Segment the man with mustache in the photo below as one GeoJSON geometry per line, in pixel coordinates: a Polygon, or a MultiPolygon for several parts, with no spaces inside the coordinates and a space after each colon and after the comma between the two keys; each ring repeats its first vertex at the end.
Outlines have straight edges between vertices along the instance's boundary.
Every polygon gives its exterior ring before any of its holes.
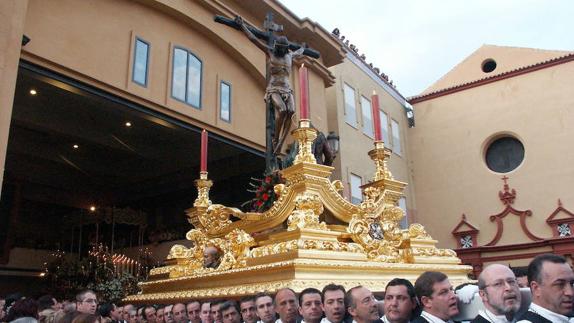
{"type": "Polygon", "coordinates": [[[300,293],[299,298],[300,307],[299,308],[299,312],[303,319],[302,323],[320,323],[323,313],[323,309],[322,296],[321,292],[317,289],[313,288],[306,288],[300,293]]]}
{"type": "Polygon", "coordinates": [[[353,323],[371,323],[379,321],[379,314],[377,306],[377,302],[370,290],[360,285],[350,289],[345,296],[345,303],[346,303],[348,312],[353,319],[353,323]]]}
{"type": "Polygon", "coordinates": [[[324,287],[322,292],[323,298],[323,310],[325,314],[325,318],[322,319],[321,323],[340,323],[344,320],[346,311],[345,302],[345,288],[341,285],[329,284],[324,287]]]}
{"type": "Polygon", "coordinates": [[[299,307],[299,303],[295,293],[292,289],[288,288],[283,288],[278,290],[275,297],[274,302],[275,309],[279,315],[279,320],[275,323],[296,323],[298,314],[299,307]]]}
{"type": "Polygon", "coordinates": [[[380,319],[385,323],[408,323],[417,305],[416,299],[415,290],[411,282],[405,279],[399,278],[395,278],[388,283],[385,289],[384,306],[384,311],[385,315],[380,319]]]}
{"type": "Polygon", "coordinates": [[[517,280],[513,272],[506,266],[498,264],[493,264],[486,267],[478,277],[479,294],[482,300],[485,309],[479,311],[479,313],[472,323],[483,323],[487,322],[498,323],[504,323],[513,322],[514,317],[520,306],[521,300],[521,296],[517,280]]]}
{"type": "Polygon", "coordinates": [[[570,320],[566,315],[570,313],[573,308],[574,292],[574,272],[564,257],[553,254],[545,254],[535,257],[528,266],[528,280],[532,295],[532,302],[528,310],[519,319],[517,323],[566,323],[570,320]]]}
{"type": "Polygon", "coordinates": [[[457,304],[457,298],[452,286],[449,281],[447,276],[443,273],[439,272],[427,271],[420,275],[415,282],[415,292],[423,309],[422,314],[411,322],[416,323],[439,323],[450,322],[452,317],[456,316],[459,312],[457,304]]]}

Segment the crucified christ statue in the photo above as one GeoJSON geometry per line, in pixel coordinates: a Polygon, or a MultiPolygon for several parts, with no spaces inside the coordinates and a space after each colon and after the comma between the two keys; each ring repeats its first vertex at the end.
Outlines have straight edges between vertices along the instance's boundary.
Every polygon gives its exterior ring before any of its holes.
{"type": "Polygon", "coordinates": [[[268,174],[279,169],[277,157],[289,132],[291,124],[291,119],[294,114],[295,105],[290,80],[293,58],[303,55],[319,59],[320,53],[302,44],[292,43],[284,36],[276,36],[275,32],[283,31],[283,26],[274,23],[272,13],[268,13],[264,22],[264,30],[260,30],[244,22],[241,16],[236,16],[234,20],[219,16],[215,16],[215,21],[244,32],[255,45],[266,53],[267,59],[267,68],[266,75],[267,85],[264,99],[266,103],[266,173],[268,174]]]}
{"type": "Polygon", "coordinates": [[[235,21],[242,29],[249,39],[261,49],[265,51],[267,56],[267,62],[268,80],[265,96],[265,102],[272,105],[276,113],[275,122],[275,133],[273,137],[273,153],[276,154],[280,153],[283,144],[289,132],[291,124],[291,119],[295,112],[295,106],[293,92],[290,83],[290,77],[293,59],[302,55],[305,48],[303,46],[293,52],[289,50],[289,44],[286,36],[279,36],[275,38],[273,48],[259,40],[247,27],[240,16],[236,16],[235,21]]]}

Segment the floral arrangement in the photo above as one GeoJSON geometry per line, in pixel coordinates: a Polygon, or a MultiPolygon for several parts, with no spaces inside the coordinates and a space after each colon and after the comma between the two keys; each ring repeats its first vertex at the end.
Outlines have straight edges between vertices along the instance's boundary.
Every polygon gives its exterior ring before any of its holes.
{"type": "Polygon", "coordinates": [[[250,185],[253,188],[248,191],[255,193],[255,197],[249,201],[244,203],[250,205],[250,211],[255,212],[264,212],[268,210],[273,204],[277,198],[274,188],[275,185],[285,183],[279,172],[275,172],[271,174],[266,176],[262,179],[258,179],[252,178],[255,183],[251,182],[250,185]]]}

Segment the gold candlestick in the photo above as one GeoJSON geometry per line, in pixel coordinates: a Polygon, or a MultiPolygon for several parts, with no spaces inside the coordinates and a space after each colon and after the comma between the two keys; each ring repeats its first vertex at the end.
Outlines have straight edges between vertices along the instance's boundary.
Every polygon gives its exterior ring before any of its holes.
{"type": "Polygon", "coordinates": [[[208,171],[201,171],[199,179],[195,180],[195,184],[198,190],[198,196],[194,202],[194,207],[209,207],[212,203],[209,197],[209,192],[210,188],[214,183],[208,179],[208,171]]]}
{"type": "Polygon", "coordinates": [[[374,181],[377,181],[385,179],[394,179],[391,173],[388,168],[387,163],[387,159],[390,158],[391,150],[385,147],[383,141],[374,141],[375,148],[368,152],[369,156],[375,163],[376,171],[374,177],[374,181]]]}
{"type": "Polygon", "coordinates": [[[292,135],[297,139],[299,146],[298,154],[295,159],[293,164],[298,164],[304,162],[316,164],[316,160],[314,155],[312,151],[312,142],[316,139],[317,135],[317,131],[313,128],[311,128],[310,120],[306,119],[301,119],[299,122],[299,127],[292,132],[292,135]]]}

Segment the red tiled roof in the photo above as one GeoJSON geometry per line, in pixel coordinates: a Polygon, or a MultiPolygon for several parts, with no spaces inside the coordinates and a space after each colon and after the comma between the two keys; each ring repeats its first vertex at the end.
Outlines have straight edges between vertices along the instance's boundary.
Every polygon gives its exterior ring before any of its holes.
{"type": "Polygon", "coordinates": [[[568,54],[537,63],[525,66],[509,71],[494,75],[489,76],[476,80],[457,85],[443,89],[438,90],[425,94],[408,98],[408,103],[413,104],[425,101],[442,96],[461,91],[486,84],[528,73],[542,69],[565,63],[572,61],[574,61],[574,53],[570,53],[568,54]]]}

